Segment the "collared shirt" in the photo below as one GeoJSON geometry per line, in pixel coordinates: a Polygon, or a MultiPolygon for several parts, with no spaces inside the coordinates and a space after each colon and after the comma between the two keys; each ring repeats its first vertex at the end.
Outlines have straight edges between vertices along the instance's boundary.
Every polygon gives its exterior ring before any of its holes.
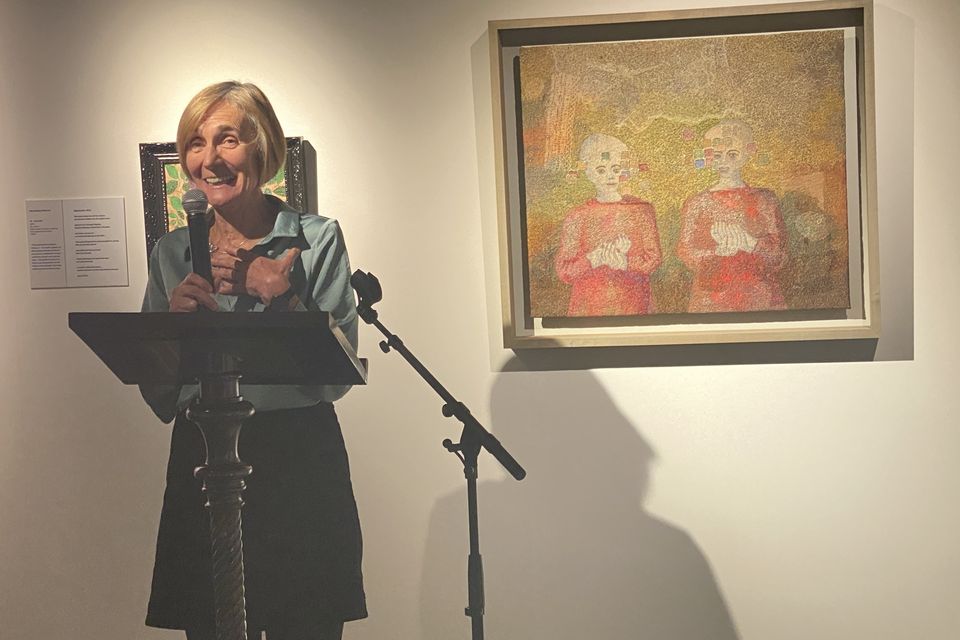
{"type": "MultiPolygon", "coordinates": [[[[290,276],[292,289],[300,300],[297,310],[316,310],[329,312],[355,349],[357,344],[357,317],[354,295],[349,281],[351,272],[348,255],[339,225],[335,219],[297,212],[278,199],[268,196],[280,207],[273,229],[252,249],[253,253],[275,259],[281,257],[288,248],[301,248],[301,254],[295,262],[290,276]]],[[[160,238],[151,254],[149,264],[149,277],[141,311],[168,311],[170,294],[192,270],[188,229],[184,227],[170,232],[160,238]]],[[[322,401],[331,402],[340,398],[350,389],[349,385],[242,385],[242,395],[260,411],[310,406],[322,401]]],[[[141,385],[140,390],[145,399],[161,420],[168,422],[198,395],[197,384],[180,387],[156,385],[141,385]]],[[[214,294],[221,311],[238,312],[249,311],[262,312],[265,307],[259,299],[250,296],[214,294]]]]}

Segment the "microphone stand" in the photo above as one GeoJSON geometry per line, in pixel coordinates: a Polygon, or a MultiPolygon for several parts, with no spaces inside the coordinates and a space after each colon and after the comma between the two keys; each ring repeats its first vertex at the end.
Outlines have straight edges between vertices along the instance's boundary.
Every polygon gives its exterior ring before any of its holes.
{"type": "Polygon", "coordinates": [[[454,443],[449,439],[444,439],[442,445],[447,451],[456,455],[462,463],[467,486],[469,541],[468,572],[468,605],[465,609],[465,615],[471,618],[472,640],[483,640],[484,590],[482,560],[479,549],[479,525],[477,499],[478,457],[481,449],[487,449],[516,480],[522,480],[527,473],[494,436],[487,431],[472,415],[467,407],[446,390],[430,372],[405,346],[400,338],[388,330],[378,319],[378,312],[371,306],[382,299],[382,290],[376,276],[356,270],[351,278],[351,283],[359,298],[357,309],[359,316],[368,324],[375,326],[387,339],[379,343],[380,349],[385,353],[395,350],[404,358],[444,401],[441,413],[446,417],[455,417],[463,426],[459,443],[454,443]]]}

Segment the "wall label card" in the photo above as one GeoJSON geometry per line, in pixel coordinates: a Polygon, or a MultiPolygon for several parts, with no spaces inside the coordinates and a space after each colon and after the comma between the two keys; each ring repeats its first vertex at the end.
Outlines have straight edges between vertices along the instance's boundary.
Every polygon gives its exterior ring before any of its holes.
{"type": "Polygon", "coordinates": [[[28,251],[30,271],[30,289],[61,288],[66,287],[66,274],[63,231],[62,201],[56,200],[26,201],[28,240],[28,251]]]}
{"type": "Polygon", "coordinates": [[[30,263],[31,289],[56,288],[129,286],[128,273],[124,205],[123,197],[53,200],[26,200],[28,223],[28,252],[30,263]]]}

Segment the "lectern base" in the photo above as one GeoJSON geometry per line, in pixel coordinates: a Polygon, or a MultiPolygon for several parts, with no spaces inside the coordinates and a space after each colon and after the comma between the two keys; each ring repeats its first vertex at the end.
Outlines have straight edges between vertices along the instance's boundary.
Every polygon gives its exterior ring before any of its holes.
{"type": "Polygon", "coordinates": [[[239,392],[239,374],[230,372],[203,376],[200,380],[200,398],[187,409],[187,417],[196,423],[202,434],[206,445],[206,463],[195,470],[196,477],[202,481],[210,518],[210,526],[216,630],[216,640],[246,640],[246,620],[241,522],[242,493],[245,488],[245,478],[251,474],[253,468],[239,460],[237,448],[242,421],[254,415],[254,406],[242,399],[239,392]]]}

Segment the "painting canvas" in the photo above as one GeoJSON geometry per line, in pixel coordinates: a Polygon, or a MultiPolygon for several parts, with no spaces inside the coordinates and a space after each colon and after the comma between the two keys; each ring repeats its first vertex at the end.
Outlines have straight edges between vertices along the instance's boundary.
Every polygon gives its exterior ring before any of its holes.
{"type": "Polygon", "coordinates": [[[524,211],[523,222],[527,315],[536,318],[558,318],[766,312],[843,309],[851,307],[848,231],[848,143],[844,29],[628,41],[520,46],[518,95],[524,211]]]}

